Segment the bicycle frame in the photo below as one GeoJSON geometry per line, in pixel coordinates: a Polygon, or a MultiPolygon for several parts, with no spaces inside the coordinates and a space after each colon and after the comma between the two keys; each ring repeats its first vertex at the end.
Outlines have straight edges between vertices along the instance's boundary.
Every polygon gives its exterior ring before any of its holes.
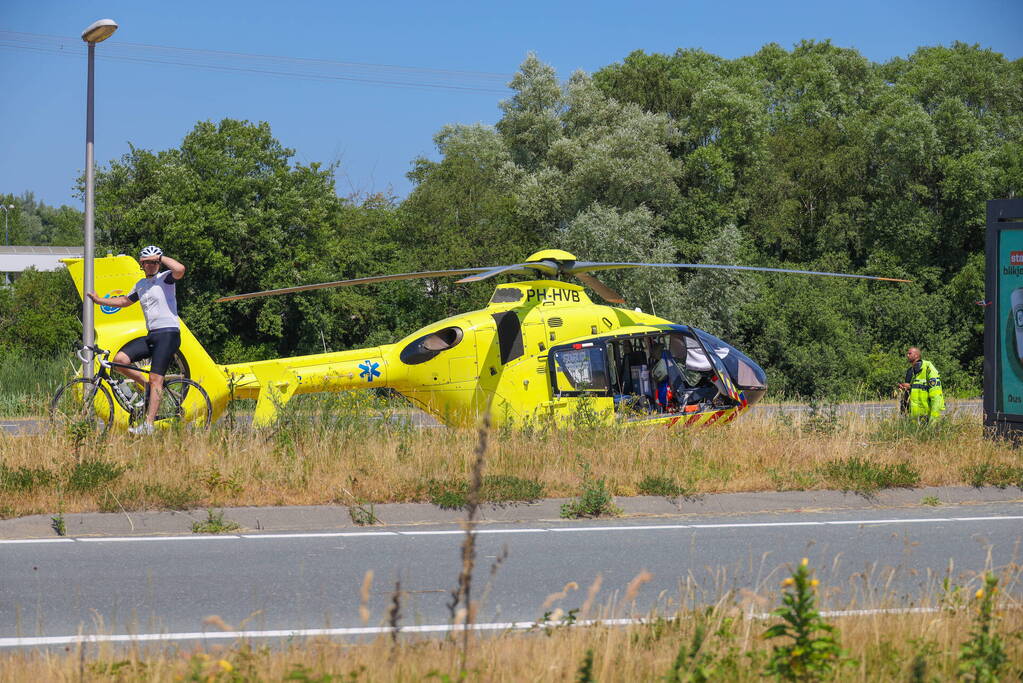
{"type": "MultiPolygon", "coordinates": [[[[127,398],[119,391],[110,371],[116,368],[132,369],[150,376],[153,371],[130,364],[124,364],[109,360],[110,351],[94,345],[81,348],[75,353],[83,363],[97,362],[99,367],[89,383],[95,386],[100,386],[105,382],[108,386],[107,391],[115,404],[122,409],[128,423],[139,419],[148,412],[149,404],[148,382],[142,405],[127,398]]],[[[185,408],[185,398],[190,390],[189,385],[197,392],[198,406],[206,416],[206,425],[208,425],[211,408],[209,398],[204,389],[198,384],[186,378],[170,378],[165,385],[165,389],[169,391],[171,386],[184,385],[184,389],[179,393],[174,393],[169,397],[165,394],[161,403],[171,400],[175,414],[185,408]]],[[[124,418],[118,418],[115,410],[115,420],[124,420],[124,418]]],[[[135,381],[126,378],[125,381],[135,381]]]]}

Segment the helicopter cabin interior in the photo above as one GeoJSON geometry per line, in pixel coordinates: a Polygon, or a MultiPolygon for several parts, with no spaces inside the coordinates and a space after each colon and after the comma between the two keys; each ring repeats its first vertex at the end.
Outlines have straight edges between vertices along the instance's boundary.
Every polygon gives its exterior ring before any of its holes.
{"type": "Polygon", "coordinates": [[[554,395],[558,397],[613,397],[616,413],[627,419],[642,419],[653,414],[690,413],[735,405],[737,401],[729,397],[726,389],[721,383],[717,373],[725,371],[717,359],[711,359],[698,337],[684,331],[634,333],[553,347],[548,354],[549,371],[554,395]]]}

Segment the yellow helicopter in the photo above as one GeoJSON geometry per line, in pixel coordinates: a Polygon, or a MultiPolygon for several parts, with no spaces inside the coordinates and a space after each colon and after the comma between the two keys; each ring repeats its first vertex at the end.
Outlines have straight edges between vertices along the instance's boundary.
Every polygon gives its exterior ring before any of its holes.
{"type": "MultiPolygon", "coordinates": [[[[570,424],[584,409],[591,420],[639,425],[693,426],[729,423],[763,397],[768,379],[758,364],[733,346],[701,330],[636,310],[593,303],[582,286],[561,280],[572,275],[609,303],[624,303],[623,297],[589,273],[601,271],[645,267],[745,270],[906,282],[896,278],[758,267],[690,264],[584,262],[566,251],[549,249],[532,254],[524,263],[500,266],[386,275],[227,296],[216,300],[223,302],[327,288],[410,279],[463,276],[458,282],[474,282],[501,275],[523,275],[537,279],[499,284],[486,308],[446,318],[420,329],[397,343],[362,349],[225,365],[215,363],[182,321],[178,371],[201,383],[211,398],[215,421],[231,398],[256,398],[254,425],[267,425],[275,419],[278,410],[297,394],[391,388],[443,423],[452,426],[473,425],[486,412],[494,424],[522,425],[542,418],[570,424]]],[[[147,331],[139,308],[102,308],[96,319],[97,345],[115,351],[147,331]]],[[[95,282],[100,296],[115,296],[131,290],[141,271],[135,259],[122,255],[95,259],[95,282]]],[[[65,260],[81,295],[82,259],[65,260]]],[[[114,420],[127,425],[126,412],[114,420]]]]}

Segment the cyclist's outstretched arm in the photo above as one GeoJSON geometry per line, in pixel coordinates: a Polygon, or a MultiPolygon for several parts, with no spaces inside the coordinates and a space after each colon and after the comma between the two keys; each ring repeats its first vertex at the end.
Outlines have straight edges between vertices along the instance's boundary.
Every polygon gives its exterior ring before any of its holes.
{"type": "Polygon", "coordinates": [[[136,302],[139,299],[128,296],[121,296],[106,298],[99,297],[94,291],[91,291],[86,294],[95,304],[105,306],[112,306],[117,308],[121,308],[129,306],[136,302]]]}

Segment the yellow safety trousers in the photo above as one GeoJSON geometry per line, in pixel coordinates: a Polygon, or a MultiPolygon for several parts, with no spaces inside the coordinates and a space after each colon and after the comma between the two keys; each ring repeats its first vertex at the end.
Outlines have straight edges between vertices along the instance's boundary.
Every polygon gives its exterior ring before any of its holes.
{"type": "Polygon", "coordinates": [[[930,361],[924,360],[921,364],[921,369],[913,378],[910,391],[909,414],[915,417],[927,417],[931,419],[938,419],[945,408],[940,376],[936,368],[930,361]]]}

